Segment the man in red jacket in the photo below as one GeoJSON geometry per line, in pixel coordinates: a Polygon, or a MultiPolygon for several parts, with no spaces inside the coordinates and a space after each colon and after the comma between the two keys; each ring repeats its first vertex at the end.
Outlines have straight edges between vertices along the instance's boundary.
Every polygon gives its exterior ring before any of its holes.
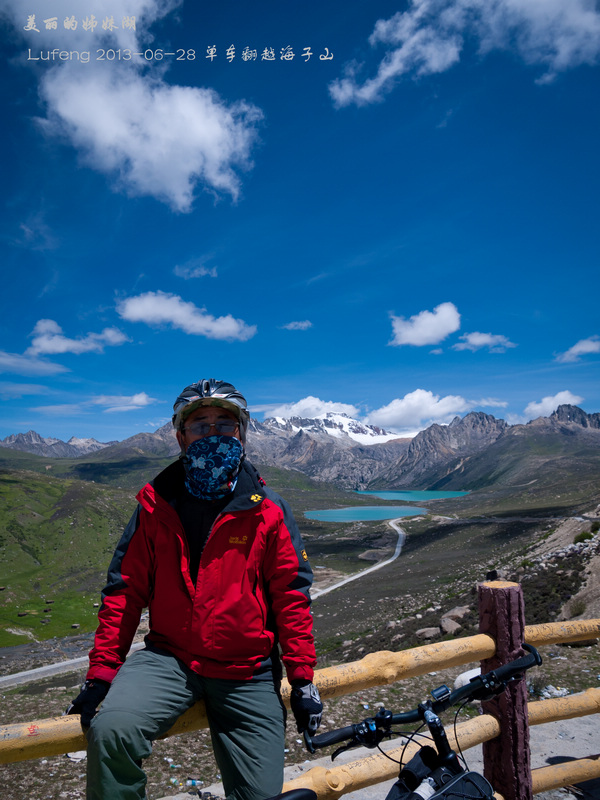
{"type": "Polygon", "coordinates": [[[173,421],[182,455],[138,493],[139,505],[123,535],[110,564],[87,679],[68,713],[79,713],[88,738],[87,800],[138,800],[145,797],[146,776],[140,764],[151,753],[152,741],[161,736],[200,698],[205,701],[213,745],[228,800],[263,800],[282,791],[285,711],[280,699],[281,658],[292,688],[291,705],[299,730],[317,731],[323,709],[317,689],[312,683],[315,658],[309,590],[313,578],[300,535],[287,503],[268,488],[245,457],[244,447],[249,419],[246,401],[232,384],[210,378],[187,386],[174,403],[173,421]],[[144,647],[125,661],[142,612],[148,606],[150,627],[144,647]]]}

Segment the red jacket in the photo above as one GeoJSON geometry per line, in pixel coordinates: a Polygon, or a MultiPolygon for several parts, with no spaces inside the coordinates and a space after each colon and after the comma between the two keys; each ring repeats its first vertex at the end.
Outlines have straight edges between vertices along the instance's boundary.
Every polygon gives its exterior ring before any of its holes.
{"type": "Polygon", "coordinates": [[[110,565],[87,677],[111,681],[127,655],[143,609],[149,606],[150,626],[147,642],[174,654],[194,671],[204,676],[242,680],[251,678],[279,642],[288,679],[312,679],[315,659],[309,591],[313,575],[295,522],[286,502],[266,487],[252,466],[245,462],[232,498],[215,520],[201,556],[197,582],[194,587],[189,573],[189,553],[184,529],[164,487],[183,480],[183,467],[177,461],[138,493],[139,504],[118,545],[110,565]]]}

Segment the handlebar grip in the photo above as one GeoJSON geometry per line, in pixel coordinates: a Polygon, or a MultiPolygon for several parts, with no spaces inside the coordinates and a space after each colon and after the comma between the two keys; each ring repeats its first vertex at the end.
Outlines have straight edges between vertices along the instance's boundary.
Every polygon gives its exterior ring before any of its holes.
{"type": "Polygon", "coordinates": [[[523,645],[524,649],[529,651],[528,655],[522,657],[508,664],[502,665],[494,670],[496,676],[499,681],[505,681],[525,671],[531,667],[542,664],[542,660],[537,650],[529,645],[523,645]]]}
{"type": "Polygon", "coordinates": [[[352,739],[355,733],[355,725],[351,725],[335,730],[319,734],[311,738],[312,744],[314,748],[322,748],[345,741],[352,739]]]}
{"type": "Polygon", "coordinates": [[[396,725],[417,723],[423,721],[418,708],[407,712],[402,712],[392,715],[391,724],[396,725]]]}

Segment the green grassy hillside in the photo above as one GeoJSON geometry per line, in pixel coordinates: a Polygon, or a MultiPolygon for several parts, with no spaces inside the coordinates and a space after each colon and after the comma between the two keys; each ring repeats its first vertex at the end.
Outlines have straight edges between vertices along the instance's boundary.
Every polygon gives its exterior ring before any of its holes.
{"type": "Polygon", "coordinates": [[[44,638],[72,633],[74,623],[89,630],[95,616],[94,603],[98,601],[110,555],[135,503],[130,493],[118,489],[21,470],[2,470],[0,474],[0,586],[4,587],[0,592],[0,646],[22,643],[25,637],[44,638]]]}

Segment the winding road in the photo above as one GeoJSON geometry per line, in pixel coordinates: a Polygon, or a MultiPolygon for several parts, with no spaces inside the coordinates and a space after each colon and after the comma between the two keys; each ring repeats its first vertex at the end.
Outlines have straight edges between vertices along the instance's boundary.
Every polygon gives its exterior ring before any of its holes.
{"type": "Polygon", "coordinates": [[[380,562],[370,567],[352,575],[332,585],[322,589],[315,589],[311,590],[311,598],[315,599],[336,589],[362,577],[391,563],[399,557],[406,538],[405,531],[400,527],[399,523],[402,518],[392,519],[387,521],[390,526],[397,532],[398,537],[394,553],[391,558],[380,562]]]}

